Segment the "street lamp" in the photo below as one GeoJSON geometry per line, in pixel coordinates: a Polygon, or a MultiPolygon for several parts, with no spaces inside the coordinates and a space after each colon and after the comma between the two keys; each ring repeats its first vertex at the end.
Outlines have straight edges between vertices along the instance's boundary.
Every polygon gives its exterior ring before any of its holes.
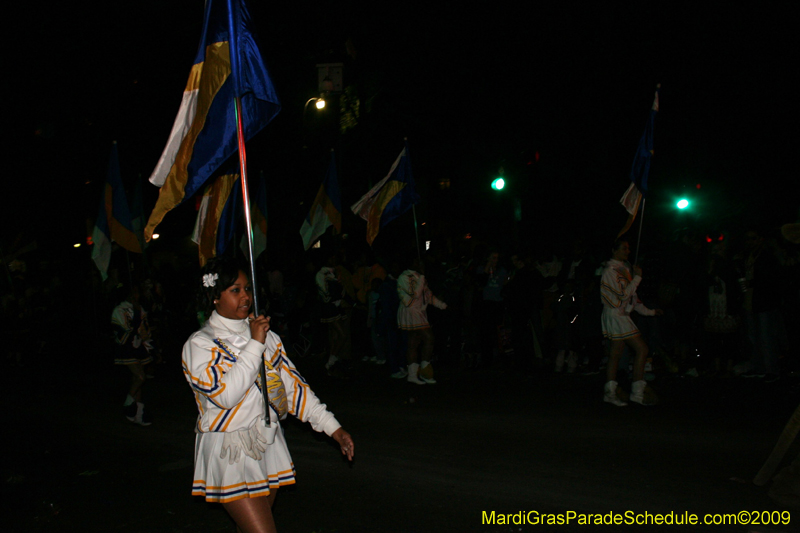
{"type": "Polygon", "coordinates": [[[315,102],[315,107],[319,110],[325,109],[326,103],[325,99],[321,96],[319,97],[313,97],[307,100],[304,107],[304,115],[306,111],[309,103],[315,102]]]}

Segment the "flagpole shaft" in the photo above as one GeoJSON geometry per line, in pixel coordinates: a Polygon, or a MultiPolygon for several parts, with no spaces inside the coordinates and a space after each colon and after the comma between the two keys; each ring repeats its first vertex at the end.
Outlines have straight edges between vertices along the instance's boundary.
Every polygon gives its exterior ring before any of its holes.
{"type": "Polygon", "coordinates": [[[257,313],[259,309],[258,292],[256,289],[255,264],[253,238],[251,226],[252,220],[251,216],[246,163],[246,156],[241,113],[241,98],[235,97],[235,107],[237,123],[238,150],[239,156],[242,195],[244,204],[245,230],[247,238],[251,284],[253,288],[253,296],[254,308],[257,313]]]}
{"type": "Polygon", "coordinates": [[[420,245],[418,231],[418,227],[416,214],[415,205],[412,204],[412,210],[414,222],[415,236],[419,262],[422,263],[420,245]]]}
{"type": "MultiPolygon", "coordinates": [[[[254,315],[258,317],[259,309],[259,293],[257,288],[252,225],[247,177],[246,156],[241,108],[241,98],[237,96],[234,102],[234,106],[237,123],[237,132],[241,182],[245,220],[245,230],[247,237],[247,241],[251,286],[253,293],[253,303],[254,315]]],[[[270,427],[270,408],[269,397],[266,384],[266,370],[263,356],[262,355],[260,372],[265,410],[265,426],[270,427]]]]}
{"type": "Polygon", "coordinates": [[[643,219],[646,198],[642,198],[642,207],[641,207],[639,231],[637,239],[636,252],[634,263],[634,265],[638,264],[639,251],[642,231],[643,219]]]}

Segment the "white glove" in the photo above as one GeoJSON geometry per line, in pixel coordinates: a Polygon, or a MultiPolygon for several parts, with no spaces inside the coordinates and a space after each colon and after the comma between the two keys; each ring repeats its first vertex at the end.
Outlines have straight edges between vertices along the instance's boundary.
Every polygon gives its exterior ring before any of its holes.
{"type": "Polygon", "coordinates": [[[266,451],[267,439],[262,434],[259,425],[264,423],[260,419],[248,429],[249,437],[252,443],[250,450],[252,454],[247,455],[254,459],[261,460],[262,454],[266,451]]]}
{"type": "Polygon", "coordinates": [[[248,429],[242,429],[238,431],[245,455],[255,460],[261,460],[262,454],[266,449],[265,445],[267,441],[260,432],[259,428],[259,424],[263,423],[260,418],[248,429]]]}
{"type": "Polygon", "coordinates": [[[220,459],[224,459],[226,454],[228,454],[228,464],[231,465],[239,462],[243,446],[241,440],[239,431],[233,432],[225,432],[223,442],[222,449],[220,455],[220,459]]]}

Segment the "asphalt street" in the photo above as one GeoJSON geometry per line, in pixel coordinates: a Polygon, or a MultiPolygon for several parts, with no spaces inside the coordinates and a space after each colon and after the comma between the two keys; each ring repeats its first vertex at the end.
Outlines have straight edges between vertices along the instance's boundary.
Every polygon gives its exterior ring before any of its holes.
{"type": "MultiPolygon", "coordinates": [[[[546,531],[800,531],[800,509],[782,508],[751,482],[800,400],[800,387],[791,377],[770,385],[758,380],[687,378],[658,374],[652,385],[661,399],[658,406],[617,408],[602,402],[603,377],[543,372],[530,376],[507,372],[440,368],[436,385],[419,386],[389,378],[387,369],[363,362],[347,381],[327,377],[319,359],[308,358],[294,360],[313,388],[356,441],[356,460],[348,465],[330,439],[293,420],[285,423],[285,433],[297,472],[297,485],[280,489],[274,511],[279,530],[308,533],[473,531],[477,532],[546,531]],[[544,514],[608,515],[683,514],[736,513],[742,511],[790,511],[790,524],[712,526],[579,525],[574,518],[566,525],[514,524],[516,514],[534,520],[544,514]]],[[[195,406],[177,357],[169,358],[146,385],[146,402],[155,420],[152,426],[142,427],[129,423],[120,413],[128,376],[93,353],[49,354],[8,369],[7,400],[9,422],[2,470],[4,514],[11,531],[232,532],[236,529],[221,507],[191,496],[195,406]]],[[[800,443],[795,443],[785,457],[797,457],[800,443]]]]}

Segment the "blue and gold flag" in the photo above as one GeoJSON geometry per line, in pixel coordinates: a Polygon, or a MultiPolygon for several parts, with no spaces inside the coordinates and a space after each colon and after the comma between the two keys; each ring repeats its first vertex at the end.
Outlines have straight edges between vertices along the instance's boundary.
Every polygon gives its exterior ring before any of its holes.
{"type": "Polygon", "coordinates": [[[206,182],[238,149],[235,98],[241,97],[242,119],[245,140],[250,139],[270,122],[280,110],[280,104],[251,28],[252,23],[244,0],[206,0],[204,24],[198,51],[185,89],[181,105],[166,147],[149,181],[161,188],[158,200],[145,229],[145,238],[149,241],[155,228],[169,211],[201,189],[206,182]]]}
{"type": "Polygon", "coordinates": [[[655,116],[659,109],[659,93],[657,88],[648,121],[639,143],[630,174],[631,184],[622,197],[620,202],[629,213],[629,217],[624,227],[618,234],[618,238],[627,232],[633,223],[642,201],[647,192],[647,183],[651,159],[653,155],[653,129],[655,116]]]}
{"type": "Polygon", "coordinates": [[[309,249],[325,232],[329,226],[334,226],[334,232],[341,232],[341,193],[339,188],[335,158],[332,150],[328,170],[307,216],[300,230],[305,250],[309,249]]]}
{"type": "Polygon", "coordinates": [[[112,248],[112,241],[130,251],[138,253],[142,251],[139,240],[133,228],[129,206],[122,182],[118,156],[117,144],[114,140],[112,147],[107,179],[103,191],[92,237],[93,244],[92,257],[101,273],[103,281],[107,278],[107,274],[112,248]]]}
{"type": "Polygon", "coordinates": [[[408,148],[407,144],[393,164],[387,176],[384,178],[351,207],[352,212],[367,221],[367,242],[372,245],[381,228],[405,212],[419,202],[420,198],[415,189],[408,148]]]}
{"type": "Polygon", "coordinates": [[[229,244],[234,237],[237,224],[242,218],[242,206],[241,181],[235,161],[231,161],[220,170],[205,188],[200,204],[192,239],[198,246],[200,265],[203,266],[210,258],[224,254],[229,244]]]}

